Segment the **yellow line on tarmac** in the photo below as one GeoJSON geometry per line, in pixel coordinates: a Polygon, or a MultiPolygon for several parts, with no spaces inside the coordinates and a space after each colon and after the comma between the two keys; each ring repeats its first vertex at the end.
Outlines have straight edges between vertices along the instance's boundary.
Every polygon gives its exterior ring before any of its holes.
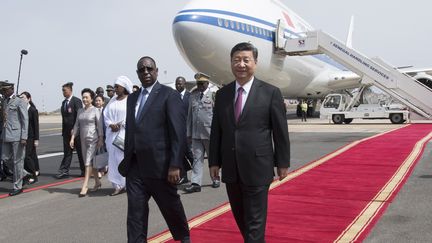
{"type": "MultiPolygon", "coordinates": [[[[397,128],[393,129],[373,136],[356,141],[355,141],[332,153],[295,171],[289,173],[287,177],[281,181],[276,181],[271,184],[269,191],[301,175],[335,157],[353,147],[360,143],[383,135],[402,128],[401,126],[397,128]]],[[[191,229],[200,225],[230,210],[229,202],[219,207],[209,211],[201,216],[198,217],[188,222],[189,224],[189,228],[191,229]]],[[[168,231],[165,232],[158,235],[151,239],[147,242],[151,243],[166,242],[172,239],[172,234],[168,231]]],[[[406,125],[405,127],[410,125],[406,125]]]]}
{"type": "Polygon", "coordinates": [[[41,132],[48,131],[55,131],[63,129],[61,128],[48,128],[46,129],[40,129],[41,132]]]}
{"type": "Polygon", "coordinates": [[[388,198],[392,195],[402,182],[405,177],[410,170],[416,160],[421,154],[423,146],[432,138],[432,132],[417,142],[412,151],[392,177],[362,211],[353,221],[341,234],[334,242],[352,242],[356,241],[361,234],[366,228],[385,204],[388,198]]]}

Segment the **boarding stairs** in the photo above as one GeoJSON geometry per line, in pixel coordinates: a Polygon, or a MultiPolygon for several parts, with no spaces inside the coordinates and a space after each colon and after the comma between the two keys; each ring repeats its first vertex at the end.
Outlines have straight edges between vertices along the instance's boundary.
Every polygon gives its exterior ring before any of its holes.
{"type": "Polygon", "coordinates": [[[284,29],[278,26],[275,43],[275,52],[279,54],[293,56],[299,56],[321,54],[325,54],[332,58],[360,76],[361,80],[361,85],[374,85],[387,93],[420,115],[428,119],[432,119],[432,89],[413,78],[401,72],[377,58],[371,59],[346,45],[340,41],[326,33],[321,31],[317,31],[307,32],[300,37],[292,38],[285,38],[284,29]]]}

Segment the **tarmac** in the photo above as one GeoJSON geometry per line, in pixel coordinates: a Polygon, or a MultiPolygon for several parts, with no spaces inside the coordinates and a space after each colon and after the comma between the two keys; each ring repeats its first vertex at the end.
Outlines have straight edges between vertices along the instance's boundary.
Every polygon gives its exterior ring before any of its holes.
{"type": "MultiPolygon", "coordinates": [[[[83,198],[78,197],[82,181],[78,178],[79,168],[76,155],[74,155],[70,179],[58,180],[54,178],[62,157],[61,116],[40,116],[41,134],[39,149],[41,172],[39,183],[26,187],[35,190],[12,197],[0,198],[0,217],[3,221],[0,228],[0,242],[126,242],[126,229],[127,195],[123,194],[114,197],[108,196],[113,190],[106,176],[102,180],[102,189],[83,198]],[[65,184],[53,185],[60,182],[65,184]]],[[[432,216],[432,208],[429,203],[432,199],[432,168],[431,143],[429,143],[422,158],[418,163],[408,181],[393,201],[365,241],[370,242],[432,242],[432,216]]],[[[288,120],[291,144],[291,171],[320,158],[351,142],[380,133],[403,126],[391,124],[388,120],[356,121],[348,125],[339,125],[329,124],[328,120],[313,119],[303,122],[291,116],[288,120]]],[[[185,194],[179,190],[188,220],[227,201],[226,191],[224,185],[216,189],[211,188],[208,171],[204,171],[204,183],[201,193],[185,194]]],[[[167,229],[166,224],[153,200],[151,199],[148,237],[167,229]]],[[[0,197],[8,192],[12,186],[10,181],[0,182],[0,197]]],[[[90,187],[95,182],[90,181],[90,187]]]]}

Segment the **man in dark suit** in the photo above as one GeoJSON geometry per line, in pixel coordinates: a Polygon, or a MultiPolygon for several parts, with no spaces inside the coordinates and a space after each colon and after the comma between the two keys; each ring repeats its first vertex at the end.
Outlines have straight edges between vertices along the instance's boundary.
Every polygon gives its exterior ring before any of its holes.
{"type": "Polygon", "coordinates": [[[140,90],[129,95],[127,102],[125,145],[125,157],[119,166],[119,172],[126,177],[126,186],[128,198],[128,205],[127,228],[128,242],[146,242],[147,236],[149,210],[148,205],[149,198],[153,197],[166,221],[173,238],[182,242],[190,242],[188,225],[183,206],[175,185],[180,178],[180,172],[185,152],[185,114],[180,96],[178,92],[157,82],[158,69],[154,60],[150,57],[143,57],[137,63],[137,73],[142,85],[140,90]]]}
{"type": "MultiPolygon", "coordinates": [[[[193,155],[189,141],[187,141],[186,154],[183,160],[183,170],[181,170],[181,177],[178,183],[177,182],[178,185],[187,183],[189,181],[187,175],[187,171],[190,170],[194,160],[193,155]]],[[[177,76],[175,83],[176,89],[180,94],[183,103],[183,107],[185,111],[186,117],[188,111],[189,105],[189,101],[190,93],[186,88],[186,81],[184,77],[180,76],[178,78],[177,76]]]]}
{"type": "MultiPolygon", "coordinates": [[[[64,156],[59,169],[59,174],[55,175],[57,179],[65,178],[69,176],[69,169],[71,164],[72,158],[72,154],[73,150],[70,146],[70,141],[72,134],[72,130],[76,120],[78,111],[82,106],[82,101],[78,98],[72,95],[72,90],[73,82],[68,82],[62,86],[63,95],[65,99],[62,103],[61,109],[62,119],[62,131],[64,152],[64,156]]],[[[83,160],[81,148],[81,144],[78,135],[75,139],[75,145],[79,161],[81,172],[80,176],[84,176],[85,172],[85,168],[83,160]]]]}
{"type": "Polygon", "coordinates": [[[290,158],[290,148],[287,123],[285,115],[285,108],[281,93],[279,89],[254,77],[254,73],[257,65],[258,51],[251,43],[239,43],[231,51],[231,68],[236,80],[220,89],[216,95],[212,124],[210,142],[210,155],[209,162],[211,178],[218,178],[220,168],[222,168],[222,181],[226,183],[227,193],[234,217],[245,242],[264,242],[267,211],[267,201],[269,185],[273,180],[275,166],[280,180],[287,176],[290,158]]]}

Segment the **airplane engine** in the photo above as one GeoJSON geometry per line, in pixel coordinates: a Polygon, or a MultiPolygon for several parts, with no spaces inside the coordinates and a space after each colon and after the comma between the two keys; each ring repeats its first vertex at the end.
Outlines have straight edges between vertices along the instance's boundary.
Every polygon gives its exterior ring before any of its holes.
{"type": "Polygon", "coordinates": [[[432,89],[432,76],[428,74],[425,73],[421,73],[414,76],[415,79],[425,85],[431,89],[432,89]]]}

